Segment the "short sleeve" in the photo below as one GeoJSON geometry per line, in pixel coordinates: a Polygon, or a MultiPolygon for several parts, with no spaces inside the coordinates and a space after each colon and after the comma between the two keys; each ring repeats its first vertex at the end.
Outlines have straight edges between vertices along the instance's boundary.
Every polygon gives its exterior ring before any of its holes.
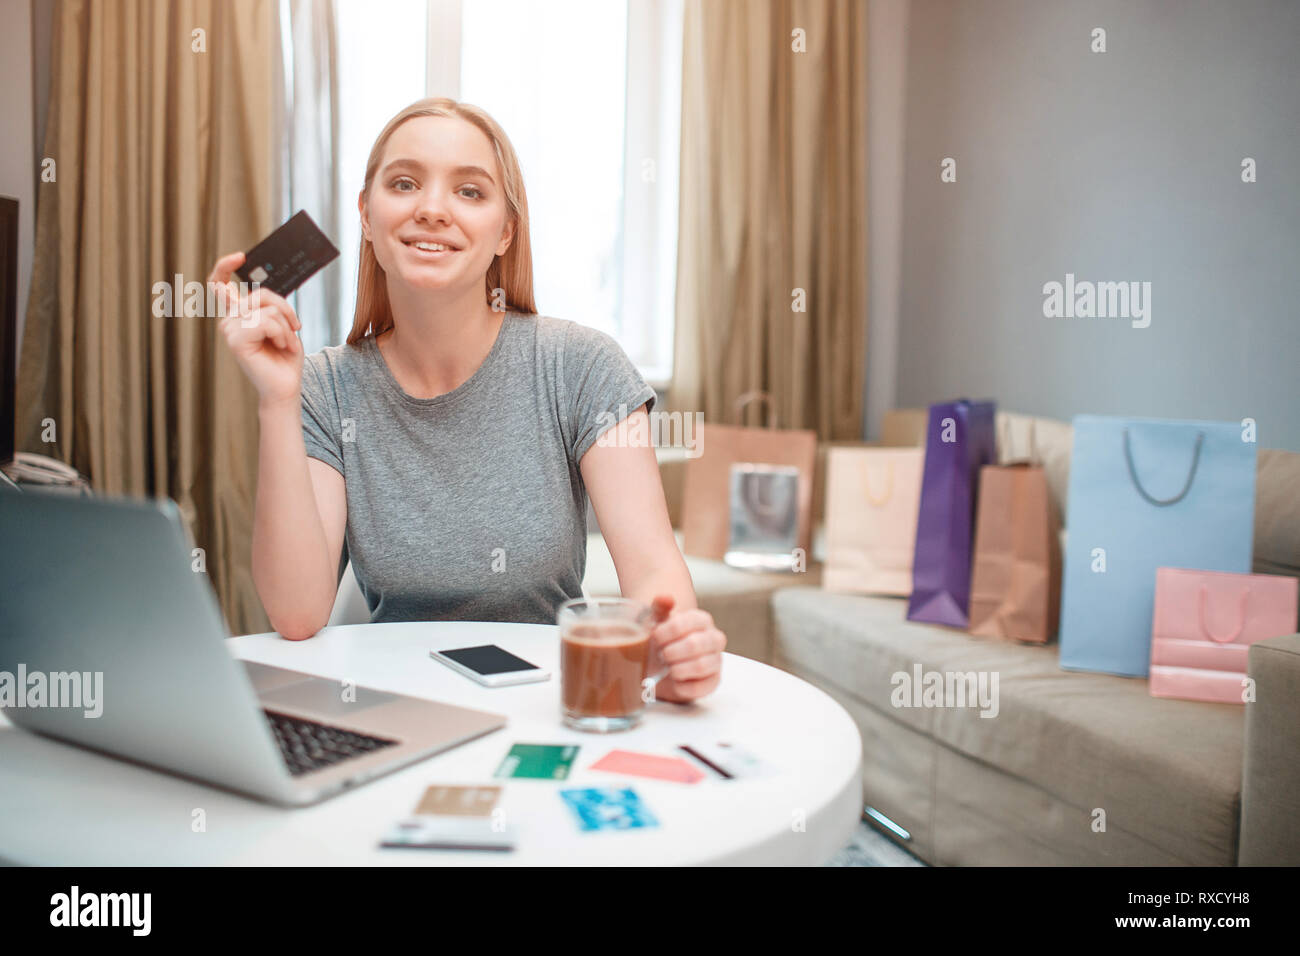
{"type": "Polygon", "coordinates": [[[313,356],[304,362],[302,380],[302,420],[303,437],[307,455],[329,464],[340,473],[345,474],[341,448],[334,425],[338,421],[332,390],[327,390],[323,384],[313,356]]]}
{"type": "Polygon", "coordinates": [[[565,334],[564,359],[564,379],[570,414],[570,433],[574,436],[573,459],[577,463],[603,433],[647,403],[652,410],[657,396],[616,341],[606,333],[575,323],[570,323],[565,334]]]}

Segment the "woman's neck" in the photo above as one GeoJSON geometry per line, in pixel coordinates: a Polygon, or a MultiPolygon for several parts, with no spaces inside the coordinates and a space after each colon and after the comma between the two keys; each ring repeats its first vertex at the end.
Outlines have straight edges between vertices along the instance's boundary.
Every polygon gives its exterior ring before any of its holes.
{"type": "Polygon", "coordinates": [[[482,364],[492,349],[505,317],[504,313],[495,311],[485,302],[480,289],[476,294],[430,309],[427,301],[418,304],[390,298],[395,326],[375,339],[392,374],[404,391],[416,398],[431,398],[452,391],[470,378],[482,364]]]}

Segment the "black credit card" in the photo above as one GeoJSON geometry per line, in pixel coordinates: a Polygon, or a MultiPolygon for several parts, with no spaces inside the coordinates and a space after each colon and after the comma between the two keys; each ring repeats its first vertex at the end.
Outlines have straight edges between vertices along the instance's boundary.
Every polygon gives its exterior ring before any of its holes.
{"type": "Polygon", "coordinates": [[[339,252],[308,215],[305,211],[300,211],[247,252],[244,264],[234,271],[246,283],[256,282],[281,296],[287,296],[323,267],[339,256],[339,252]]]}

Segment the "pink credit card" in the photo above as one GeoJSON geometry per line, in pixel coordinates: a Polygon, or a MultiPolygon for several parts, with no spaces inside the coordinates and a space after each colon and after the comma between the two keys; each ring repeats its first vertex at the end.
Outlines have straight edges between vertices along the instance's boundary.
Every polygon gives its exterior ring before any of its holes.
{"type": "Polygon", "coordinates": [[[703,779],[705,775],[682,758],[653,755],[623,750],[614,750],[592,765],[590,769],[684,783],[696,783],[703,779]]]}

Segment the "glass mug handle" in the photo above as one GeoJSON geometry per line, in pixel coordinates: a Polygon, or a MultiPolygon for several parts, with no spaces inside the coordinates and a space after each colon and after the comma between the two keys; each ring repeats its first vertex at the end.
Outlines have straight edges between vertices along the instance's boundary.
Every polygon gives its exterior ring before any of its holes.
{"type": "MultiPolygon", "coordinates": [[[[647,670],[654,671],[642,680],[641,698],[644,705],[654,703],[657,684],[668,676],[670,667],[663,657],[662,652],[651,636],[649,642],[648,660],[647,670]]],[[[667,619],[675,602],[671,597],[665,599],[657,597],[653,600],[644,617],[652,636],[654,628],[667,619]]]]}

